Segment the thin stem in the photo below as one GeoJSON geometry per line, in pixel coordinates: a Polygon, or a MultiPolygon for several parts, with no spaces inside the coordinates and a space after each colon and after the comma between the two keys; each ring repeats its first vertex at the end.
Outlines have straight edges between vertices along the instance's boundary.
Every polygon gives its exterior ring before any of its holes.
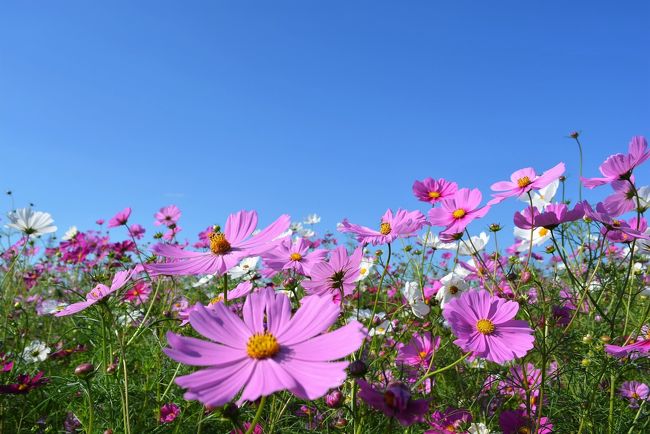
{"type": "Polygon", "coordinates": [[[254,418],[250,425],[245,434],[252,434],[261,416],[264,407],[266,402],[266,396],[262,396],[261,400],[254,418]]]}

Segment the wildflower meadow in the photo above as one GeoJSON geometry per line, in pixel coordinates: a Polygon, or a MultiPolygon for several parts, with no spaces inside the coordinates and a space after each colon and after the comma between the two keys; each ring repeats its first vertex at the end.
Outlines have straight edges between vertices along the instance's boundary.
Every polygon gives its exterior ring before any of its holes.
{"type": "MultiPolygon", "coordinates": [[[[0,433],[297,433],[301,432],[527,434],[566,433],[642,433],[650,431],[650,273],[650,231],[645,217],[650,206],[649,150],[645,137],[635,135],[628,143],[612,144],[611,155],[598,167],[571,167],[581,178],[567,176],[567,163],[560,158],[553,167],[535,167],[536,161],[510,174],[490,172],[491,189],[483,192],[459,179],[441,179],[432,167],[431,178],[413,180],[412,193],[421,203],[417,209],[390,209],[370,221],[349,221],[342,208],[337,228],[320,227],[320,216],[265,215],[265,209],[239,210],[204,217],[205,230],[192,237],[181,233],[185,212],[171,203],[150,211],[151,221],[133,221],[130,206],[99,219],[94,228],[56,228],[56,215],[28,206],[17,206],[3,218],[0,242],[0,303],[2,327],[0,345],[0,433]],[[495,222],[490,215],[507,201],[519,208],[508,221],[495,222]],[[257,223],[262,214],[269,225],[257,223]]],[[[579,132],[573,132],[569,152],[583,151],[579,132]]]]}

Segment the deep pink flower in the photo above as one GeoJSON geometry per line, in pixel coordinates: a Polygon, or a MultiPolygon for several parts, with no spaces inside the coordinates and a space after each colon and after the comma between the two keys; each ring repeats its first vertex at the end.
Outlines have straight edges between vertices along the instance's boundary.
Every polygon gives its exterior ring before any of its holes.
{"type": "Polygon", "coordinates": [[[22,374],[18,375],[16,383],[5,385],[0,385],[0,394],[26,394],[36,388],[43,386],[49,382],[49,378],[43,378],[44,372],[40,372],[32,377],[26,374],[22,374]]]}
{"type": "Polygon", "coordinates": [[[319,262],[312,267],[310,273],[311,280],[303,280],[301,284],[309,294],[325,295],[326,294],[336,301],[340,302],[343,296],[351,295],[354,290],[360,274],[360,267],[362,256],[362,248],[357,248],[349,257],[345,246],[339,246],[331,252],[329,262],[319,262]]]}
{"type": "Polygon", "coordinates": [[[472,418],[471,413],[465,409],[458,409],[449,407],[443,412],[435,411],[432,415],[429,425],[435,429],[425,431],[425,434],[450,434],[464,432],[462,430],[462,426],[471,422],[472,418]]]}
{"type": "Polygon", "coordinates": [[[154,246],[153,251],[160,256],[173,259],[173,262],[158,263],[147,265],[148,269],[157,274],[182,275],[210,274],[221,275],[239,263],[241,259],[250,256],[256,256],[271,250],[276,246],[275,239],[283,233],[290,226],[290,216],[282,215],[273,223],[256,235],[251,236],[257,225],[258,218],[256,211],[240,211],[229,216],[226,222],[224,232],[217,230],[212,232],[209,237],[210,241],[208,252],[198,252],[186,251],[174,245],[160,244],[154,246]]]}
{"type": "Polygon", "coordinates": [[[323,261],[328,252],[323,249],[317,249],[310,252],[311,243],[304,238],[298,238],[292,242],[291,239],[284,239],[274,250],[270,251],[265,255],[264,262],[268,268],[275,271],[288,270],[294,270],[301,275],[308,275],[312,266],[316,263],[323,261]]]}
{"type": "Polygon", "coordinates": [[[584,202],[584,210],[587,217],[604,225],[605,229],[608,231],[619,231],[625,234],[631,238],[637,238],[648,239],[649,236],[638,230],[634,229],[626,222],[615,218],[610,215],[605,208],[602,202],[597,204],[595,212],[593,209],[588,203],[584,202]]]}
{"type": "Polygon", "coordinates": [[[8,372],[12,370],[14,365],[14,362],[8,359],[8,357],[4,352],[0,352],[0,371],[3,372],[8,372]]]}
{"type": "Polygon", "coordinates": [[[527,416],[525,410],[515,410],[513,411],[505,411],[500,414],[499,419],[499,424],[504,434],[517,434],[527,432],[541,434],[549,434],[553,432],[553,425],[547,417],[541,417],[539,426],[537,426],[537,417],[533,417],[531,418],[527,416]]]}
{"type": "Polygon", "coordinates": [[[493,194],[494,199],[490,203],[498,203],[509,197],[518,197],[532,190],[538,190],[545,187],[555,181],[564,173],[565,169],[564,163],[560,163],[538,176],[533,168],[530,167],[517,170],[511,176],[511,180],[497,182],[492,185],[491,189],[500,193],[493,194]]]}
{"type": "Polygon", "coordinates": [[[154,216],[155,218],[154,225],[159,226],[164,225],[168,227],[176,224],[181,216],[181,211],[177,206],[173,205],[169,205],[160,209],[154,216]]]}
{"type": "Polygon", "coordinates": [[[550,230],[554,229],[561,224],[581,219],[584,215],[584,205],[581,201],[570,211],[566,204],[560,203],[555,203],[549,204],[545,207],[544,212],[539,212],[534,206],[532,209],[529,207],[520,212],[514,213],[514,225],[522,229],[528,229],[540,227],[550,230]]]}
{"type": "Polygon", "coordinates": [[[600,165],[599,169],[603,177],[601,178],[581,178],[584,186],[590,189],[619,180],[625,180],[630,179],[633,171],[636,167],[650,158],[650,151],[647,151],[647,140],[642,136],[634,136],[629,144],[628,154],[615,154],[610,156],[600,165]]]}
{"type": "Polygon", "coordinates": [[[409,343],[399,348],[395,362],[410,366],[421,367],[419,368],[428,369],[431,365],[431,359],[433,358],[435,351],[440,347],[440,336],[437,336],[432,340],[430,331],[413,336],[409,343]]]}
{"type": "Polygon", "coordinates": [[[443,316],[449,323],[453,332],[458,338],[453,342],[464,351],[471,351],[474,356],[483,358],[501,364],[525,355],[533,346],[534,339],[533,332],[526,321],[514,319],[519,308],[519,304],[514,301],[507,301],[501,298],[491,295],[485,290],[465,292],[445,305],[443,316]]]}
{"type": "Polygon", "coordinates": [[[86,294],[86,300],[69,305],[62,310],[54,314],[54,315],[58,317],[70,315],[77,313],[102,300],[109,295],[121,288],[126,284],[133,274],[139,271],[137,267],[135,269],[120,271],[116,273],[111,284],[110,288],[103,284],[99,284],[89,292],[86,294]]]}
{"type": "Polygon", "coordinates": [[[456,182],[451,182],[444,179],[435,180],[431,178],[427,178],[421,181],[415,181],[412,188],[414,195],[421,201],[434,204],[454,195],[458,189],[456,182]]]}
{"type": "Polygon", "coordinates": [[[203,366],[202,370],[177,378],[176,383],[187,390],[184,397],[189,400],[197,400],[208,406],[221,406],[230,401],[244,388],[237,402],[250,401],[285,389],[302,399],[313,400],[326,394],[330,389],[338,387],[345,381],[348,362],[338,360],[357,350],[366,336],[361,324],[355,320],[332,332],[324,333],[336,322],[340,310],[326,297],[315,296],[304,299],[302,305],[292,317],[290,300],[286,295],[276,293],[269,287],[248,296],[243,308],[243,321],[221,303],[216,304],[209,310],[198,304],[190,315],[190,322],[195,331],[215,342],[168,333],[167,337],[170,347],[163,350],[173,360],[192,366],[203,366]]]}
{"type": "Polygon", "coordinates": [[[457,191],[452,197],[441,202],[441,208],[433,208],[428,212],[430,223],[435,226],[444,226],[445,228],[442,233],[451,235],[454,234],[462,233],[468,224],[475,219],[480,218],[486,215],[490,208],[489,206],[479,207],[482,197],[481,192],[477,189],[472,190],[464,188],[457,191]]]}
{"type": "Polygon", "coordinates": [[[129,227],[129,233],[133,238],[137,239],[141,239],[144,235],[146,231],[145,228],[138,224],[134,224],[129,227]]]}
{"type": "Polygon", "coordinates": [[[639,353],[640,354],[646,354],[650,353],[650,338],[644,340],[638,341],[632,344],[629,344],[624,346],[620,346],[608,344],[603,347],[607,353],[619,358],[627,356],[631,354],[639,353]]]}
{"type": "Polygon", "coordinates": [[[110,228],[117,227],[122,225],[126,225],[131,214],[131,208],[128,207],[123,210],[117,213],[114,217],[109,220],[107,227],[110,228]]]}
{"type": "Polygon", "coordinates": [[[151,291],[151,287],[144,281],[140,281],[135,284],[132,288],[126,291],[124,295],[123,300],[130,302],[133,302],[134,305],[139,305],[145,302],[148,298],[151,291]]]}
{"type": "Polygon", "coordinates": [[[180,407],[174,403],[166,403],[161,407],[160,412],[160,423],[170,423],[174,421],[180,413],[180,407]]]}
{"type": "Polygon", "coordinates": [[[429,406],[429,400],[425,399],[417,400],[411,398],[411,394],[405,385],[398,383],[394,383],[388,386],[385,391],[381,391],[374,388],[364,380],[356,380],[360,388],[358,396],[371,407],[383,412],[386,416],[395,418],[403,426],[409,426],[415,423],[424,421],[424,414],[428,412],[429,406]]]}
{"type": "Polygon", "coordinates": [[[388,209],[382,217],[378,230],[350,223],[345,219],[341,224],[339,231],[345,233],[351,233],[356,235],[356,239],[361,243],[365,244],[370,243],[374,245],[385,244],[389,243],[400,237],[412,237],[426,222],[426,217],[419,211],[409,211],[398,209],[394,215],[392,210],[388,209]]]}

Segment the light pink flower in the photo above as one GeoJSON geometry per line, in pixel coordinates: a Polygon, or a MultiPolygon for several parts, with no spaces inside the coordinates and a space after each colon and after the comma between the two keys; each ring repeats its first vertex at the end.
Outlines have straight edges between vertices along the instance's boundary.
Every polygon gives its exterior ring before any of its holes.
{"type": "Polygon", "coordinates": [[[72,304],[60,311],[54,314],[54,315],[58,317],[70,315],[77,313],[102,300],[125,285],[134,273],[140,270],[137,268],[121,271],[116,273],[110,287],[103,284],[99,284],[89,292],[86,294],[86,300],[72,304]]]}
{"type": "Polygon", "coordinates": [[[425,216],[419,211],[408,211],[400,209],[394,214],[389,208],[382,217],[379,226],[379,230],[375,230],[370,228],[350,223],[345,219],[341,224],[339,231],[345,233],[351,233],[356,235],[357,241],[364,244],[370,243],[374,245],[385,244],[389,243],[400,237],[412,237],[426,222],[425,216]]]}
{"type": "Polygon", "coordinates": [[[117,226],[126,225],[131,214],[131,208],[128,207],[123,210],[117,213],[114,217],[110,219],[107,225],[108,228],[119,227],[117,226]]]}
{"type": "Polygon", "coordinates": [[[457,191],[454,196],[441,202],[441,208],[434,208],[429,211],[429,219],[431,224],[435,226],[444,226],[445,228],[442,233],[450,235],[463,232],[469,223],[478,218],[485,216],[489,210],[490,206],[479,207],[482,197],[481,192],[477,189],[472,190],[464,188],[457,191]]]}
{"type": "Polygon", "coordinates": [[[564,163],[560,163],[538,176],[533,168],[526,168],[520,169],[511,174],[511,181],[502,181],[492,184],[491,189],[494,191],[500,192],[493,195],[495,199],[489,202],[492,204],[498,203],[509,197],[518,197],[532,190],[538,190],[543,188],[555,181],[564,173],[565,169],[564,163]]]}

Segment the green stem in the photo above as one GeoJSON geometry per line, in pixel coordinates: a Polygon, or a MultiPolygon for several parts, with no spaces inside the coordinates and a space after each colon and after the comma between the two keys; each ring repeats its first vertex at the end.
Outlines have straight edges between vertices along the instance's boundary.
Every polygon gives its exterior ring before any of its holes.
{"type": "Polygon", "coordinates": [[[266,396],[262,396],[261,400],[254,418],[250,425],[245,434],[252,434],[261,416],[264,407],[266,402],[266,396]]]}

